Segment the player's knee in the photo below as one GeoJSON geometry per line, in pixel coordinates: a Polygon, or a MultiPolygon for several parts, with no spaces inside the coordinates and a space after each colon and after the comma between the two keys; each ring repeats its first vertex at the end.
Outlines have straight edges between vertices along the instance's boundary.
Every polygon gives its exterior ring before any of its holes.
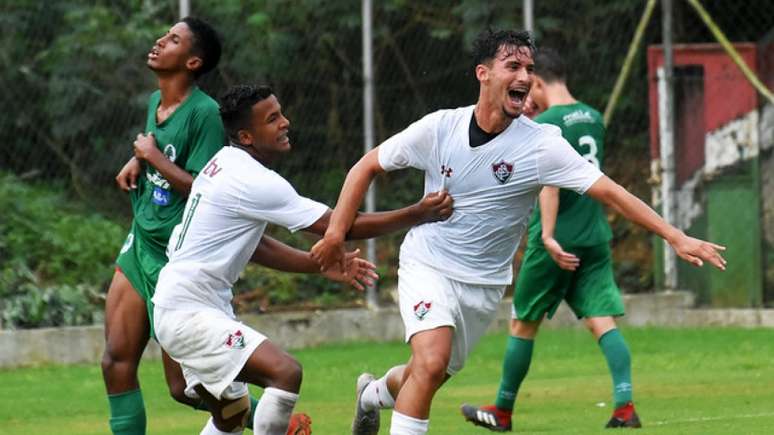
{"type": "Polygon", "coordinates": [[[427,355],[415,361],[412,368],[412,376],[416,376],[418,380],[428,383],[434,386],[440,386],[446,378],[447,368],[449,363],[449,359],[442,356],[434,355],[427,355]]]}
{"type": "Polygon", "coordinates": [[[295,392],[299,392],[301,383],[302,383],[303,371],[301,364],[292,357],[286,356],[281,363],[275,369],[272,378],[272,386],[286,391],[295,392]]]}
{"type": "Polygon", "coordinates": [[[303,371],[302,366],[298,361],[290,357],[288,362],[287,362],[283,376],[286,385],[292,389],[288,390],[296,392],[300,390],[300,386],[302,382],[303,375],[303,371]]]}
{"type": "Polygon", "coordinates": [[[122,358],[122,356],[112,351],[110,346],[107,345],[102,357],[101,364],[102,371],[105,375],[109,374],[113,376],[120,376],[122,372],[129,376],[133,376],[136,372],[137,366],[138,365],[131,360],[126,358],[122,358]]]}
{"type": "Polygon", "coordinates": [[[511,335],[517,337],[525,339],[534,339],[538,332],[540,322],[531,321],[513,320],[511,324],[511,335]]]}

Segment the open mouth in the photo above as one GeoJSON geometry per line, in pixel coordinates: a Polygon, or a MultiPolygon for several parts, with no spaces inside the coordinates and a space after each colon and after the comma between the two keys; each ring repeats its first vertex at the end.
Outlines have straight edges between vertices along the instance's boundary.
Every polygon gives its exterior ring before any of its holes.
{"type": "Polygon", "coordinates": [[[153,47],[148,54],[148,58],[157,58],[159,54],[159,50],[155,47],[153,47]]]}
{"type": "Polygon", "coordinates": [[[515,103],[519,104],[523,103],[526,98],[527,94],[527,90],[515,89],[510,89],[508,92],[509,98],[515,103]]]}

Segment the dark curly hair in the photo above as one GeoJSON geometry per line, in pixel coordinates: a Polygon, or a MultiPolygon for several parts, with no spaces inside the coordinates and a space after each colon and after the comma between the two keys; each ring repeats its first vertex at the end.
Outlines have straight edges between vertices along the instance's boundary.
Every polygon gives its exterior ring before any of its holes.
{"type": "Polygon", "coordinates": [[[478,34],[473,43],[473,56],[474,66],[481,64],[487,64],[493,60],[497,52],[500,47],[511,47],[515,48],[522,47],[528,47],[534,56],[536,52],[536,47],[530,33],[526,31],[500,30],[494,30],[490,28],[478,34]]]}
{"type": "Polygon", "coordinates": [[[561,82],[566,82],[566,69],[565,64],[561,56],[553,49],[544,47],[534,56],[535,68],[535,74],[548,83],[561,82]]]}
{"type": "Polygon", "coordinates": [[[214,28],[204,21],[195,17],[187,16],[180,21],[187,25],[193,35],[192,53],[202,59],[202,66],[193,71],[194,77],[198,78],[214,69],[217,65],[221,56],[221,42],[219,37],[214,28]]]}
{"type": "Polygon", "coordinates": [[[258,102],[267,98],[273,94],[273,90],[269,86],[261,85],[235,85],[228,89],[220,98],[220,113],[228,138],[233,142],[238,143],[238,131],[246,129],[250,126],[252,107],[258,102]]]}

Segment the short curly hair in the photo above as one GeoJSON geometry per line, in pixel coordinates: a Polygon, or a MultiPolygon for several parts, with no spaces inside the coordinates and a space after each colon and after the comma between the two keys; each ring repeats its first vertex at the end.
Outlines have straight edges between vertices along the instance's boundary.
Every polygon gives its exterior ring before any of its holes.
{"type": "Polygon", "coordinates": [[[198,78],[214,69],[218,65],[222,51],[220,38],[214,28],[204,21],[195,17],[187,16],[180,21],[187,25],[193,36],[192,52],[202,59],[202,66],[193,71],[194,78],[198,78]]]}
{"type": "Polygon", "coordinates": [[[546,83],[566,82],[567,76],[566,67],[564,61],[557,51],[551,48],[544,47],[534,56],[535,66],[535,74],[541,77],[546,83]]]}
{"type": "Polygon", "coordinates": [[[238,142],[238,131],[249,128],[251,120],[252,107],[258,102],[267,98],[273,94],[273,90],[269,86],[263,85],[235,85],[228,89],[220,98],[220,114],[228,138],[233,142],[238,142]]]}
{"type": "Polygon", "coordinates": [[[474,41],[472,50],[474,66],[481,64],[488,64],[494,59],[500,47],[528,47],[534,56],[536,52],[536,47],[533,39],[530,33],[526,31],[504,30],[494,30],[489,28],[478,35],[474,41]]]}

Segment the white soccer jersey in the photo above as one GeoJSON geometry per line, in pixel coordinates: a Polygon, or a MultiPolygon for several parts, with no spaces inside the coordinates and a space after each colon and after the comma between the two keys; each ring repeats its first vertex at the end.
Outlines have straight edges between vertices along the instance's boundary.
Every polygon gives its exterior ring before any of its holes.
{"type": "Polygon", "coordinates": [[[475,284],[497,285],[508,284],[512,281],[512,260],[529,219],[541,187],[545,185],[573,190],[581,194],[603,175],[600,171],[581,157],[561,135],[559,128],[545,124],[538,124],[523,116],[518,117],[502,132],[490,141],[477,147],[469,147],[469,128],[474,106],[431,113],[381,144],[379,148],[379,164],[387,171],[412,167],[425,171],[425,194],[445,187],[454,199],[454,211],[448,220],[420,225],[411,229],[401,247],[400,256],[433,267],[455,280],[475,284]]]}
{"type": "Polygon", "coordinates": [[[228,146],[221,149],[207,164],[194,181],[181,223],[174,230],[168,245],[169,262],[160,272],[153,302],[160,307],[182,309],[208,307],[229,312],[232,295],[231,287],[253,254],[268,223],[280,225],[294,231],[308,227],[315,222],[328,210],[327,206],[299,195],[286,180],[254,159],[245,151],[233,146],[228,146]]]}

